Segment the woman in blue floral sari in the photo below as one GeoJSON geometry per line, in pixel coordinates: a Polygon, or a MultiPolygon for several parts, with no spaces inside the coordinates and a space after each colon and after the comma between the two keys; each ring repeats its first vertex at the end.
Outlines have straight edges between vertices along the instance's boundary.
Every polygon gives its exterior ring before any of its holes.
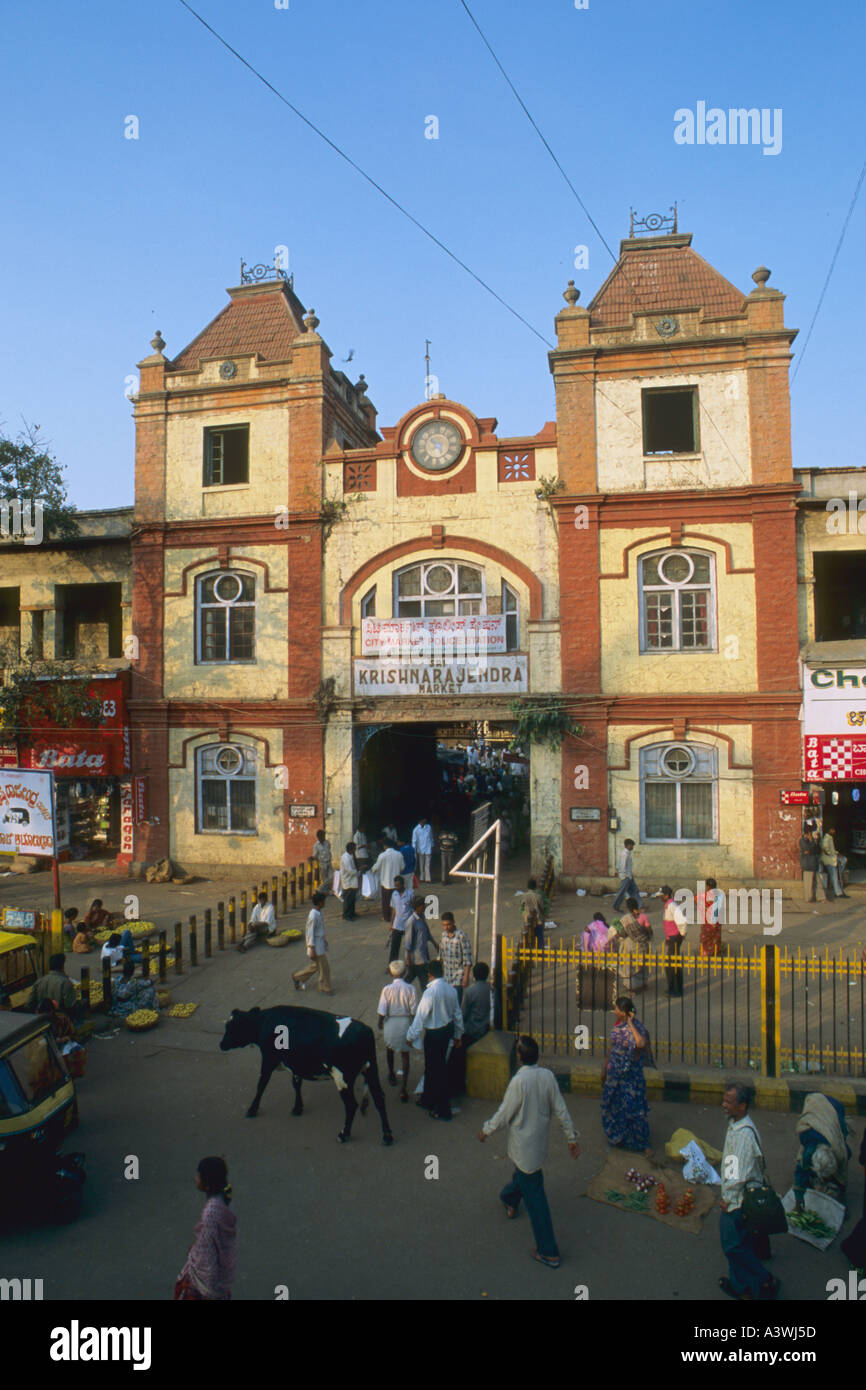
{"type": "Polygon", "coordinates": [[[650,1157],[647,1093],[643,1068],[647,1065],[654,1065],[647,1029],[636,1019],[632,1000],[624,995],[615,1000],[615,1023],[612,1030],[609,1052],[602,1071],[603,1087],[601,1101],[602,1124],[608,1143],[612,1146],[639,1151],[650,1157]]]}

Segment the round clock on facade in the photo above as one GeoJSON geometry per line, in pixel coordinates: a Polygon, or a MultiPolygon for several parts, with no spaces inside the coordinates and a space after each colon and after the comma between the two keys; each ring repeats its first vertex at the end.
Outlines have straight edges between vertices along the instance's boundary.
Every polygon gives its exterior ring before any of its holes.
{"type": "Polygon", "coordinates": [[[415,463],[426,471],[435,472],[444,471],[452,466],[462,453],[465,443],[463,435],[457,426],[448,420],[436,419],[422,424],[416,431],[411,442],[411,454],[415,463]]]}
{"type": "Polygon", "coordinates": [[[233,361],[227,360],[222,363],[219,369],[219,373],[222,379],[227,380],[233,379],[237,373],[238,367],[233,361]]]}
{"type": "Polygon", "coordinates": [[[668,316],[661,319],[657,324],[657,330],[659,334],[666,337],[674,335],[678,330],[679,325],[677,320],[673,317],[668,316]]]}

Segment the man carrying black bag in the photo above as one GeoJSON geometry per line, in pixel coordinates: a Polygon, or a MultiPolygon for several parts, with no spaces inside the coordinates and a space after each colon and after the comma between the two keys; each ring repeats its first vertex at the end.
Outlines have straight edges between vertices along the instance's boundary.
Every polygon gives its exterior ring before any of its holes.
{"type": "Polygon", "coordinates": [[[722,1160],[720,1240],[729,1265],[729,1277],[719,1278],[719,1287],[729,1296],[739,1301],[774,1300],[779,1293],[780,1281],[772,1276],[760,1261],[759,1252],[765,1258],[769,1256],[769,1239],[752,1235],[746,1223],[743,1206],[747,1183],[761,1183],[764,1175],[763,1157],[759,1137],[748,1112],[755,1095],[754,1088],[744,1083],[727,1082],[721,1107],[729,1117],[722,1160]]]}

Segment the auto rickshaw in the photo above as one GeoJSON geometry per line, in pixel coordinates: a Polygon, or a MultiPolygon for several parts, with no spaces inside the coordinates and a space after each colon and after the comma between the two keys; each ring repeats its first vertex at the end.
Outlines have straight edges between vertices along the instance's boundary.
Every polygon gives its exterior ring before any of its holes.
{"type": "Polygon", "coordinates": [[[18,932],[0,931],[0,995],[4,992],[8,995],[13,1009],[26,1007],[33,985],[44,972],[42,968],[42,949],[39,941],[34,936],[18,932]]]}
{"type": "Polygon", "coordinates": [[[0,1010],[0,1212],[5,1216],[37,1211],[49,1220],[70,1221],[78,1214],[84,1177],[83,1155],[58,1153],[67,1131],[75,1124],[75,1087],[52,1035],[50,1016],[0,1010]]]}

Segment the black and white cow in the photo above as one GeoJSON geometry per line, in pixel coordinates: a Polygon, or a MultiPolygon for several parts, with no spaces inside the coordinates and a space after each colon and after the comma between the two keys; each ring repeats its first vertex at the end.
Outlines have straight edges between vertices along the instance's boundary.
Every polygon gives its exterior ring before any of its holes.
{"type": "Polygon", "coordinates": [[[374,1032],[366,1025],[347,1017],[338,1017],[328,1012],[289,1006],[277,1006],[262,1011],[258,1006],[248,1011],[233,1010],[219,1048],[226,1051],[255,1044],[260,1048],[262,1060],[257,1092],[246,1114],[250,1119],[257,1115],[262,1096],[273,1072],[280,1067],[292,1071],[295,1103],[291,1113],[296,1116],[303,1112],[301,1089],[303,1080],[331,1076],[339,1090],[345,1109],[345,1122],[337,1140],[342,1143],[349,1142],[352,1124],[358,1105],[354,1095],[354,1082],[360,1073],[366,1089],[361,1104],[362,1115],[368,1107],[368,1088],[381,1119],[383,1144],[389,1145],[394,1142],[386,1114],[385,1100],[378,1073],[374,1032]]]}

